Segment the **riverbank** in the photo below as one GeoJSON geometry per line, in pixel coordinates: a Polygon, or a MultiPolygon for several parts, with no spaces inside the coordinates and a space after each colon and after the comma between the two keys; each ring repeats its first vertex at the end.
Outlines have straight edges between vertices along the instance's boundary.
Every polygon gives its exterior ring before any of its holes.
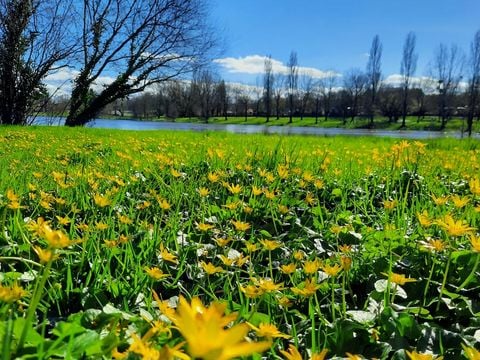
{"type": "MultiPolygon", "coordinates": [[[[319,127],[309,126],[294,126],[274,125],[273,122],[267,125],[236,124],[208,123],[203,122],[163,121],[116,120],[109,119],[95,119],[87,127],[126,130],[161,130],[214,132],[221,131],[242,134],[268,134],[291,135],[330,136],[337,136],[341,135],[350,136],[373,136],[412,139],[423,139],[449,137],[458,138],[466,137],[467,134],[458,131],[444,131],[402,130],[351,128],[319,127]]],[[[64,118],[38,117],[36,125],[63,125],[64,118]]],[[[480,138],[480,134],[474,133],[473,138],[480,138]]]]}
{"type": "MultiPolygon", "coordinates": [[[[242,116],[240,117],[212,117],[207,120],[196,117],[184,117],[178,118],[156,117],[137,118],[130,116],[123,116],[101,115],[97,118],[104,120],[126,120],[140,122],[154,122],[208,124],[235,125],[250,125],[273,126],[298,127],[330,128],[349,129],[387,130],[392,131],[431,131],[446,132],[465,131],[467,127],[466,119],[460,118],[453,118],[448,121],[445,128],[441,130],[441,122],[438,117],[428,116],[421,119],[415,116],[407,117],[405,127],[402,126],[402,121],[392,122],[383,117],[376,117],[372,126],[368,118],[357,118],[353,121],[349,118],[345,121],[340,118],[329,118],[326,120],[322,117],[306,117],[302,119],[299,117],[293,117],[291,124],[288,117],[282,117],[278,119],[271,117],[267,123],[265,117],[250,116],[246,118],[242,116]]],[[[473,132],[480,133],[480,121],[475,120],[473,124],[473,132]]],[[[62,118],[62,116],[47,114],[42,114],[39,118],[62,118]]]]}

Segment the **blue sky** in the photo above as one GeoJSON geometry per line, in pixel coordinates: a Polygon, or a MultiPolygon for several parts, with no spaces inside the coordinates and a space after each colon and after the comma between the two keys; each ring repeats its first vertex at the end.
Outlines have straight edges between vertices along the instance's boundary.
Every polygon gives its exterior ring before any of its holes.
{"type": "Polygon", "coordinates": [[[261,61],[252,55],[264,56],[269,54],[280,63],[286,63],[292,50],[297,51],[299,65],[324,71],[331,70],[341,73],[353,67],[365,68],[372,39],[375,34],[379,35],[383,46],[382,69],[385,77],[399,73],[402,48],[406,34],[411,30],[417,34],[417,50],[419,57],[416,76],[427,75],[428,64],[433,57],[435,50],[441,42],[448,44],[456,43],[467,53],[475,32],[480,29],[480,0],[214,0],[211,10],[214,21],[221,28],[225,38],[226,48],[222,56],[223,60],[218,61],[220,73],[226,80],[255,84],[255,79],[262,75],[258,71],[261,61]]]}

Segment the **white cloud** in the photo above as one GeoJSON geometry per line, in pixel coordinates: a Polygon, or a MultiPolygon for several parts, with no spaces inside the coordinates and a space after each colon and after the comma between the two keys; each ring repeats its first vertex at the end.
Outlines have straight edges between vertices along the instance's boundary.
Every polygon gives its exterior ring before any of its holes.
{"type": "Polygon", "coordinates": [[[71,80],[77,76],[79,72],[77,70],[66,68],[55,71],[46,77],[46,81],[52,82],[55,81],[67,81],[71,80]]]}
{"type": "MultiPolygon", "coordinates": [[[[437,80],[430,77],[425,76],[421,76],[419,77],[411,77],[410,80],[410,84],[413,86],[417,86],[425,88],[434,86],[433,87],[437,84],[437,80]]],[[[397,87],[397,86],[401,86],[403,82],[403,75],[399,74],[392,74],[388,76],[383,80],[383,84],[392,86],[397,87]]]]}
{"type": "MultiPolygon", "coordinates": [[[[259,55],[248,55],[248,56],[237,58],[229,57],[225,58],[215,59],[214,62],[225,68],[228,72],[232,73],[255,74],[260,74],[264,72],[264,64],[266,57],[259,55]]],[[[319,79],[334,76],[342,76],[338,73],[333,71],[324,71],[316,68],[308,67],[300,67],[298,69],[300,74],[304,74],[319,79]]],[[[275,59],[271,59],[272,63],[272,69],[275,73],[288,74],[288,67],[280,61],[275,59]]]]}

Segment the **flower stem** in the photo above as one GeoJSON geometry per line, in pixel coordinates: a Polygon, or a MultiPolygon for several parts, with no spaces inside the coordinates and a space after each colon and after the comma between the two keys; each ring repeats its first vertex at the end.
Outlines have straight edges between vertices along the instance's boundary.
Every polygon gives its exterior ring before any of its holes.
{"type": "Polygon", "coordinates": [[[436,311],[438,311],[440,307],[440,304],[443,292],[444,291],[448,275],[451,261],[451,257],[452,253],[450,252],[448,256],[448,258],[444,274],[440,291],[436,308],[436,311]]]}
{"type": "Polygon", "coordinates": [[[43,291],[45,288],[45,284],[49,276],[50,271],[53,261],[53,257],[46,265],[42,274],[41,278],[37,282],[33,293],[32,298],[25,320],[25,324],[18,342],[17,351],[22,349],[28,332],[30,328],[32,322],[35,315],[36,310],[41,299],[43,291]]]}
{"type": "Polygon", "coordinates": [[[480,253],[477,253],[475,263],[470,273],[464,281],[457,289],[457,291],[460,291],[471,282],[474,276],[480,262],[480,253]]]}

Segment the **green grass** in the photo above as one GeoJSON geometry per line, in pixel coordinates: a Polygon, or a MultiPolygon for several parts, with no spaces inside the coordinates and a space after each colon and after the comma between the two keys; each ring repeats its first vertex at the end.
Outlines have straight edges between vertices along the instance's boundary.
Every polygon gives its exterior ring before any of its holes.
{"type": "MultiPolygon", "coordinates": [[[[213,117],[208,120],[208,123],[221,124],[256,125],[279,126],[300,126],[330,128],[338,128],[355,129],[370,128],[369,119],[361,118],[356,118],[353,122],[348,118],[345,125],[342,119],[334,118],[330,118],[326,121],[321,116],[316,123],[315,117],[306,117],[302,120],[298,117],[293,118],[292,124],[287,117],[282,117],[278,120],[273,116],[267,124],[265,117],[248,117],[246,122],[244,117],[228,117],[226,121],[224,117],[213,117]]],[[[402,128],[402,121],[392,122],[385,118],[378,117],[374,120],[374,124],[373,128],[377,129],[392,130],[418,130],[441,131],[441,122],[435,117],[426,117],[418,122],[417,117],[408,117],[406,121],[406,127],[402,128]]],[[[459,118],[455,118],[448,121],[444,131],[459,131],[466,128],[466,120],[459,118]]],[[[173,121],[180,122],[200,122],[204,123],[205,119],[195,118],[178,118],[173,121]]],[[[480,122],[474,120],[473,132],[480,132],[480,122]]],[[[152,120],[156,121],[171,121],[173,120],[161,118],[152,120]]]]}
{"type": "Polygon", "coordinates": [[[138,132],[89,129],[0,127],[0,358],[64,358],[107,359],[120,353],[133,359],[149,356],[161,358],[160,352],[176,346],[198,358],[194,345],[218,354],[235,343],[226,344],[223,313],[237,312],[227,322],[252,325],[247,335],[252,342],[272,342],[262,356],[271,359],[283,358],[280,352],[295,345],[303,355],[329,349],[327,358],[344,356],[348,352],[366,357],[407,359],[406,351],[442,355],[448,360],[467,356],[461,346],[478,347],[479,280],[480,146],[477,141],[445,139],[418,143],[379,138],[269,136],[155,131],[138,132]],[[178,322],[186,313],[174,309],[178,296],[200,299],[204,304],[223,303],[195,313],[188,327],[178,322]],[[293,337],[269,339],[252,328],[268,323],[293,337]]]}

